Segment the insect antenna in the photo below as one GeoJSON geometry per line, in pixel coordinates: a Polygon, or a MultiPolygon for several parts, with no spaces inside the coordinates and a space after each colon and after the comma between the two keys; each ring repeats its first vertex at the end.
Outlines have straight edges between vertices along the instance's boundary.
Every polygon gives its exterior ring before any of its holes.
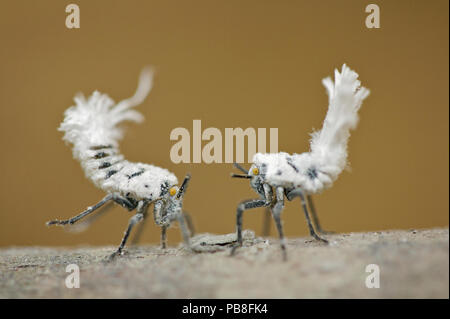
{"type": "Polygon", "coordinates": [[[248,170],[247,170],[237,163],[235,161],[233,164],[234,168],[235,167],[245,174],[249,173],[248,172],[248,170]]]}
{"type": "Polygon", "coordinates": [[[250,175],[244,174],[246,175],[242,174],[236,174],[232,173],[231,176],[233,178],[242,178],[249,179],[253,177],[250,175]]]}
{"type": "Polygon", "coordinates": [[[188,173],[183,181],[181,186],[180,187],[177,195],[177,199],[179,199],[183,194],[186,190],[189,182],[191,178],[191,175],[188,173]]]}

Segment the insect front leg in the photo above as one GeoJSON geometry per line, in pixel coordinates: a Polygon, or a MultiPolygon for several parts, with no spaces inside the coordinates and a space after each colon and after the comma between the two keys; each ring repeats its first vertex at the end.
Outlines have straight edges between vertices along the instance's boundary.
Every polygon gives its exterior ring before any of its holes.
{"type": "Polygon", "coordinates": [[[161,200],[157,200],[154,205],[153,213],[153,217],[156,224],[160,226],[162,225],[162,214],[164,206],[164,202],[161,200]]]}
{"type": "Polygon", "coordinates": [[[165,225],[161,227],[161,248],[164,249],[166,248],[167,236],[167,225],[166,227],[165,225]]]}
{"type": "Polygon", "coordinates": [[[161,246],[164,250],[166,247],[166,241],[167,237],[166,235],[167,227],[168,229],[170,223],[176,220],[179,224],[183,239],[187,248],[190,248],[190,242],[191,232],[189,229],[189,225],[187,225],[186,220],[186,216],[185,214],[180,212],[169,216],[169,219],[162,224],[161,242],[161,246]]]}
{"type": "Polygon", "coordinates": [[[185,217],[181,212],[177,217],[180,227],[185,244],[188,247],[186,248],[190,248],[190,232],[185,222],[185,217]]]}
{"type": "Polygon", "coordinates": [[[162,216],[164,207],[165,206],[163,201],[161,200],[157,200],[154,205],[153,214],[154,220],[157,225],[161,226],[161,248],[164,249],[166,248],[167,233],[167,229],[168,225],[164,224],[162,220],[162,216]]]}
{"type": "Polygon", "coordinates": [[[254,200],[249,200],[241,202],[238,206],[237,211],[236,218],[237,240],[237,244],[233,246],[232,250],[231,251],[231,255],[234,255],[237,248],[243,245],[242,236],[242,216],[244,211],[249,209],[261,207],[266,206],[267,204],[266,200],[262,199],[256,199],[254,200]]]}
{"type": "Polygon", "coordinates": [[[188,212],[184,211],[183,212],[183,216],[185,220],[187,226],[190,234],[190,237],[193,237],[195,234],[195,229],[193,221],[191,216],[188,212]]]}
{"type": "Polygon", "coordinates": [[[121,255],[124,247],[131,232],[134,226],[135,225],[144,219],[149,204],[148,202],[140,201],[138,204],[137,209],[137,213],[133,216],[130,219],[127,227],[124,233],[124,236],[117,250],[110,256],[110,260],[114,259],[117,255],[121,255]]]}
{"type": "Polygon", "coordinates": [[[250,209],[255,208],[267,206],[271,205],[272,199],[272,190],[270,186],[264,183],[264,199],[247,200],[240,203],[237,208],[236,217],[237,242],[233,247],[231,251],[231,255],[234,255],[237,248],[242,246],[243,242],[242,237],[242,222],[243,212],[250,209]]]}
{"type": "MultiPolygon", "coordinates": [[[[146,223],[148,219],[147,218],[147,214],[146,213],[143,220],[139,223],[138,228],[134,237],[133,236],[132,245],[137,245],[139,241],[146,223]]],[[[189,236],[191,237],[193,236],[195,231],[194,228],[192,220],[190,216],[187,212],[183,212],[183,216],[186,222],[189,232],[189,236]]],[[[167,226],[162,226],[161,231],[161,245],[162,249],[166,249],[167,237],[167,226]]]]}
{"type": "Polygon", "coordinates": [[[283,260],[287,260],[286,245],[285,239],[282,226],[281,217],[281,213],[284,207],[284,188],[282,187],[277,187],[276,190],[276,202],[272,210],[272,214],[276,224],[280,239],[280,243],[283,255],[283,260]]]}
{"type": "MultiPolygon", "coordinates": [[[[192,237],[194,233],[194,230],[192,220],[189,214],[185,212],[183,212],[177,219],[180,225],[182,235],[186,245],[189,247],[190,245],[190,237],[192,237]]],[[[166,248],[167,237],[166,232],[167,234],[167,226],[162,226],[161,235],[161,245],[162,249],[166,248]]]]}
{"type": "Polygon", "coordinates": [[[325,243],[329,242],[325,239],[321,238],[315,231],[309,215],[306,203],[304,194],[302,190],[303,189],[297,188],[289,192],[286,196],[289,200],[291,200],[296,197],[300,197],[301,202],[307,222],[310,234],[313,237],[317,240],[321,241],[325,243]]]}

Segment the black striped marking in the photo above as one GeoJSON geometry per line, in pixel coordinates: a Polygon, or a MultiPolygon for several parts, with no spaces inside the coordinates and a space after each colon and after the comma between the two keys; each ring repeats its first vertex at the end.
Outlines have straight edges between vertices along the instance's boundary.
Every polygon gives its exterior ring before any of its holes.
{"type": "Polygon", "coordinates": [[[111,178],[110,177],[118,172],[117,170],[111,170],[107,172],[106,175],[105,179],[111,178]]]}
{"type": "Polygon", "coordinates": [[[109,162],[103,162],[99,167],[99,169],[102,169],[107,168],[111,166],[111,163],[109,162]]]}
{"type": "Polygon", "coordinates": [[[90,147],[90,150],[95,150],[108,149],[112,148],[112,145],[98,145],[90,147]]]}
{"type": "Polygon", "coordinates": [[[287,164],[291,166],[295,171],[296,172],[298,173],[299,171],[297,167],[292,163],[292,159],[291,158],[287,158],[287,164]]]}
{"type": "Polygon", "coordinates": [[[145,170],[143,169],[130,175],[127,175],[129,179],[133,178],[140,175],[144,173],[145,170]]]}
{"type": "Polygon", "coordinates": [[[99,159],[110,156],[108,153],[102,152],[100,152],[94,155],[96,156],[92,157],[95,159],[99,159]]]}
{"type": "Polygon", "coordinates": [[[309,168],[308,168],[306,173],[311,180],[312,180],[318,177],[318,174],[316,168],[311,167],[309,168]]]}

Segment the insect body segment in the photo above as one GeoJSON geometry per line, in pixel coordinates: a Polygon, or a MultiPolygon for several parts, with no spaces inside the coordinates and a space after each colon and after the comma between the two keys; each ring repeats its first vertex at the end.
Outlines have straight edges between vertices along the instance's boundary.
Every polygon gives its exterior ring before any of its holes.
{"type": "Polygon", "coordinates": [[[265,181],[273,187],[281,186],[288,189],[297,187],[301,187],[306,193],[315,193],[327,188],[332,185],[334,175],[330,174],[328,170],[319,163],[315,162],[310,153],[296,154],[291,155],[287,153],[280,152],[268,154],[256,153],[253,159],[253,164],[255,168],[264,167],[265,181]]]}
{"type": "Polygon", "coordinates": [[[137,90],[133,97],[124,100],[116,104],[108,95],[95,92],[86,100],[82,95],[77,95],[75,99],[76,105],[66,110],[64,119],[59,129],[65,133],[63,139],[73,145],[73,155],[81,164],[86,176],[98,187],[105,191],[108,195],[101,201],[75,217],[64,221],[54,220],[47,225],[61,225],[72,224],[95,211],[109,201],[114,201],[130,211],[137,210],[137,212],[130,220],[123,239],[117,251],[113,256],[120,254],[134,225],[145,219],[150,204],[154,204],[153,212],[155,221],[162,229],[164,236],[163,246],[165,246],[165,235],[166,229],[174,221],[179,221],[186,244],[189,245],[189,236],[193,233],[188,230],[184,220],[186,216],[182,210],[182,201],[190,176],[185,177],[182,188],[177,187],[178,181],[177,177],[166,169],[148,164],[128,162],[119,152],[118,143],[124,134],[118,125],[124,121],[139,122],[143,120],[142,115],[131,108],[143,102],[150,91],[153,81],[153,72],[149,69],[145,69],[141,75],[137,90]]]}
{"type": "Polygon", "coordinates": [[[357,73],[353,71],[344,64],[341,72],[336,70],[334,83],[330,78],[326,78],[322,81],[327,91],[329,98],[329,107],[321,130],[312,134],[310,152],[292,155],[284,152],[268,154],[258,153],[254,155],[252,165],[248,171],[239,165],[234,165],[245,174],[233,174],[232,177],[249,178],[251,186],[261,198],[257,200],[245,201],[238,205],[237,212],[237,230],[238,244],[232,249],[232,255],[238,246],[242,245],[242,215],[244,210],[265,206],[269,208],[277,226],[284,258],[286,258],[286,248],[280,215],[284,207],[284,196],[290,201],[297,197],[300,199],[310,233],[315,239],[327,243],[327,241],[319,236],[316,231],[322,232],[314,206],[311,195],[318,193],[330,187],[347,165],[347,144],[350,134],[350,130],[356,127],[358,120],[358,111],[363,101],[369,94],[369,90],[361,86],[357,73]],[[312,215],[311,221],[310,211],[312,215]]]}

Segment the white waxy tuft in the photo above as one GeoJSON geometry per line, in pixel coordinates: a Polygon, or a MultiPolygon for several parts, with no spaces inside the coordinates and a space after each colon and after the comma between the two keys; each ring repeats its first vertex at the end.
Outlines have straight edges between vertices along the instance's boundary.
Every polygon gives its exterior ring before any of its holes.
{"type": "Polygon", "coordinates": [[[359,119],[358,112],[364,99],[369,95],[370,91],[362,86],[358,78],[358,74],[344,64],[341,73],[335,69],[335,83],[329,77],[322,80],[322,82],[326,89],[329,97],[329,104],[328,111],[321,130],[312,134],[311,145],[311,155],[313,159],[322,165],[329,166],[333,181],[340,174],[347,164],[347,144],[350,134],[350,130],[356,128],[359,119]]]}
{"type": "Polygon", "coordinates": [[[73,156],[80,161],[86,176],[96,185],[105,191],[111,193],[119,193],[125,196],[137,199],[154,200],[160,196],[161,185],[176,185],[178,181],[175,175],[165,169],[152,165],[140,163],[133,163],[125,160],[118,150],[118,142],[124,136],[120,124],[125,121],[142,122],[143,116],[132,108],[142,103],[149,93],[153,84],[153,69],[145,68],[141,73],[137,90],[133,96],[116,104],[109,96],[96,91],[87,99],[80,93],[75,98],[76,104],[65,111],[65,117],[58,130],[65,132],[63,139],[73,145],[73,156]]]}
{"type": "Polygon", "coordinates": [[[123,133],[118,124],[124,121],[128,121],[139,122],[143,121],[143,116],[138,112],[131,108],[143,102],[143,101],[151,90],[153,81],[153,72],[149,67],[142,71],[139,81],[138,87],[133,97],[123,100],[116,105],[112,99],[106,94],[102,94],[96,90],[87,100],[82,94],[77,94],[74,100],[76,104],[65,111],[65,117],[58,130],[65,132],[63,139],[73,145],[74,158],[81,160],[87,149],[92,146],[99,145],[111,145],[114,147],[118,147],[118,141],[123,137],[123,133]]]}
{"type": "Polygon", "coordinates": [[[266,179],[272,186],[295,187],[300,187],[308,193],[316,193],[331,186],[338,176],[347,165],[347,144],[350,134],[350,129],[354,129],[358,122],[358,112],[364,99],[369,95],[369,90],[361,86],[357,73],[353,71],[344,64],[341,72],[335,69],[335,81],[328,77],[322,80],[328,94],[329,100],[329,107],[321,130],[313,133],[311,141],[311,151],[307,153],[289,155],[287,153],[267,154],[256,153],[253,159],[253,163],[261,168],[264,164],[266,179]]]}

